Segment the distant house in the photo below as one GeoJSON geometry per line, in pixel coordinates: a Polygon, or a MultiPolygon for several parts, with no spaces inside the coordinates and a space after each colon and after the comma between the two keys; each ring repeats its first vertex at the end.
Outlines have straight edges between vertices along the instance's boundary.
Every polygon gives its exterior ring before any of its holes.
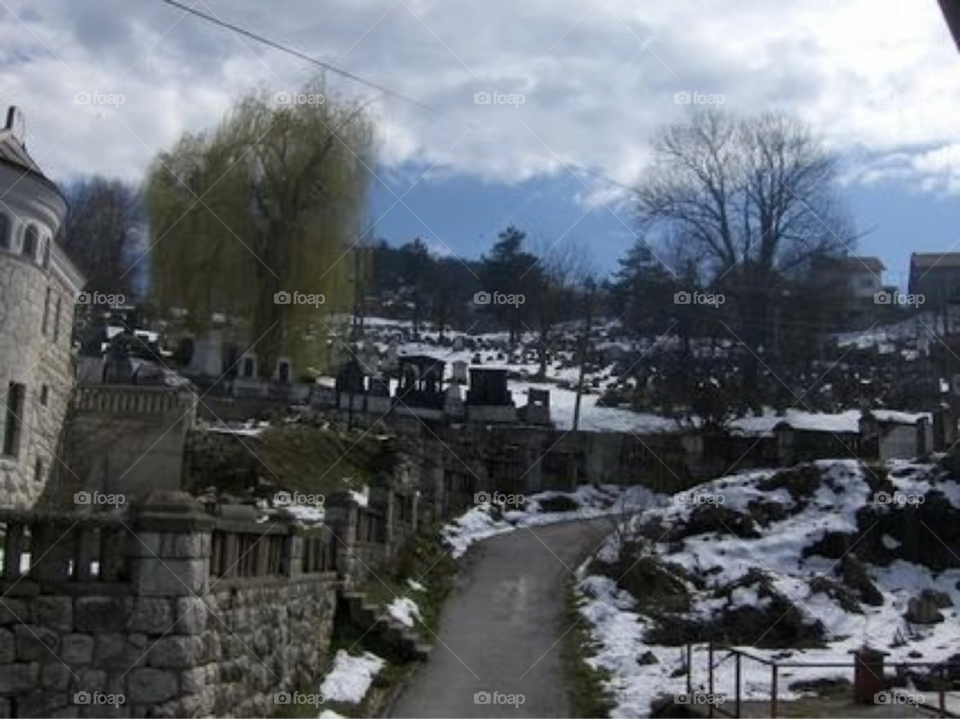
{"type": "Polygon", "coordinates": [[[956,252],[949,253],[912,253],[910,262],[909,294],[922,294],[925,299],[923,309],[942,312],[951,306],[960,306],[960,253],[956,252]]]}
{"type": "Polygon", "coordinates": [[[823,261],[819,269],[836,293],[846,298],[845,315],[848,320],[858,320],[871,321],[878,308],[873,299],[875,294],[884,290],[882,275],[886,268],[880,258],[850,256],[839,258],[830,258],[823,261]]]}

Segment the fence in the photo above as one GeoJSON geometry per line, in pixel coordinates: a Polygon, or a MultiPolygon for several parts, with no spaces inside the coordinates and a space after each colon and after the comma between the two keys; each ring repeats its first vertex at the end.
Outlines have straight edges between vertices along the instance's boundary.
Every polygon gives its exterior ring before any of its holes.
{"type": "MultiPolygon", "coordinates": [[[[867,663],[857,655],[848,662],[784,661],[763,657],[730,646],[709,644],[699,646],[707,652],[707,714],[710,718],[716,715],[740,718],[743,714],[744,709],[743,686],[743,665],[745,660],[758,663],[770,669],[770,680],[769,717],[777,719],[780,700],[780,681],[783,677],[782,669],[845,669],[854,672],[853,693],[858,695],[865,687],[871,695],[874,688],[886,688],[882,657],[878,664],[867,663]],[[725,708],[726,702],[715,704],[715,670],[732,659],[733,663],[734,681],[734,699],[732,709],[725,708]],[[716,660],[718,652],[725,655],[716,660]]],[[[955,717],[959,715],[947,711],[946,699],[947,687],[951,680],[947,675],[954,669],[960,669],[960,662],[912,662],[893,662],[889,664],[899,674],[912,668],[924,669],[937,677],[937,688],[938,702],[936,707],[919,704],[914,704],[918,709],[934,712],[940,717],[955,717]]],[[[692,697],[694,684],[693,669],[693,653],[696,645],[686,644],[686,659],[687,695],[692,697]]],[[[749,712],[749,716],[756,716],[756,712],[749,712]]]]}

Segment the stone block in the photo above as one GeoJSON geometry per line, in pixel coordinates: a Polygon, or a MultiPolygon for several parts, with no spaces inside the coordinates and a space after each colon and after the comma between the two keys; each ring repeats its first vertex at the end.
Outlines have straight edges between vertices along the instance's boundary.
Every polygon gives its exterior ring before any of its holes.
{"type": "Polygon", "coordinates": [[[94,637],[87,634],[68,634],[63,638],[60,659],[69,666],[91,664],[93,660],[94,648],[94,637]]]}
{"type": "Polygon", "coordinates": [[[24,692],[36,688],[39,680],[39,664],[35,662],[27,664],[22,663],[0,666],[0,694],[14,694],[24,692]]]}
{"type": "Polygon", "coordinates": [[[25,601],[8,597],[4,597],[0,602],[0,625],[27,623],[31,621],[32,617],[25,601]]]}
{"type": "Polygon", "coordinates": [[[38,596],[33,601],[33,610],[34,622],[62,633],[68,633],[73,631],[73,599],[69,597],[52,597],[38,596]]]}
{"type": "Polygon", "coordinates": [[[195,595],[202,596],[205,590],[209,573],[209,559],[175,559],[161,560],[154,558],[138,559],[136,574],[135,591],[142,596],[186,596],[195,595]]]}
{"type": "Polygon", "coordinates": [[[14,628],[17,650],[17,658],[22,661],[38,661],[42,662],[55,661],[60,649],[58,634],[52,630],[36,625],[18,625],[14,628]]]}
{"type": "Polygon", "coordinates": [[[190,695],[199,693],[206,687],[207,671],[205,666],[199,666],[181,671],[180,676],[180,689],[181,695],[190,695]]]}
{"type": "Polygon", "coordinates": [[[49,716],[51,712],[65,707],[72,702],[72,697],[66,690],[52,691],[48,689],[37,689],[28,693],[18,695],[18,712],[19,716],[38,717],[44,717],[49,716]]]}
{"type": "Polygon", "coordinates": [[[14,662],[16,658],[16,653],[15,636],[14,632],[6,629],[0,629],[0,664],[6,664],[14,662]]]}
{"type": "Polygon", "coordinates": [[[73,673],[68,667],[58,662],[52,663],[44,664],[41,675],[41,686],[48,689],[57,690],[68,690],[73,673]]]}
{"type": "Polygon", "coordinates": [[[177,696],[178,690],[178,677],[176,672],[152,668],[141,667],[133,670],[127,677],[127,702],[132,703],[141,703],[146,704],[164,702],[177,696]]]}
{"type": "Polygon", "coordinates": [[[183,636],[169,635],[160,639],[152,649],[148,661],[149,666],[161,668],[167,668],[184,669],[196,666],[204,662],[204,642],[201,636],[183,636]]]}
{"type": "Polygon", "coordinates": [[[188,533],[174,532],[141,532],[138,536],[143,541],[135,542],[132,548],[133,555],[142,558],[177,559],[208,558],[211,550],[211,534],[207,532],[192,532],[188,533]]]}
{"type": "Polygon", "coordinates": [[[174,607],[170,600],[157,597],[136,597],[129,600],[129,613],[126,625],[128,631],[141,633],[162,635],[169,631],[173,625],[176,618],[173,614],[174,607]]]}
{"type": "Polygon", "coordinates": [[[81,597],[76,600],[74,608],[75,624],[76,631],[89,633],[120,631],[127,625],[128,604],[121,598],[105,597],[81,597]]]}
{"type": "Polygon", "coordinates": [[[94,662],[96,666],[111,667],[127,663],[127,636],[121,633],[100,633],[95,635],[94,662]]]}
{"type": "Polygon", "coordinates": [[[183,597],[175,600],[175,616],[178,620],[173,631],[178,634],[184,634],[193,635],[200,634],[207,628],[210,612],[205,599],[190,597],[183,597]]]}

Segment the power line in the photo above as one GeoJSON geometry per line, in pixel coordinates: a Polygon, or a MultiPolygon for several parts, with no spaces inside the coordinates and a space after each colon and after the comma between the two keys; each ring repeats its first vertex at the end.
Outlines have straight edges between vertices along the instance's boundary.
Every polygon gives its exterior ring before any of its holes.
{"type": "MultiPolygon", "coordinates": [[[[317,59],[302,52],[232,23],[227,22],[175,0],[159,0],[164,3],[260,43],[308,62],[357,83],[412,105],[420,109],[451,120],[456,120],[450,114],[427,104],[417,99],[396,91],[356,74],[339,68],[334,64],[317,59]]],[[[612,179],[601,173],[576,164],[561,161],[554,155],[549,155],[537,149],[534,153],[547,159],[555,160],[568,167],[617,187],[634,192],[636,188],[612,179]]]]}

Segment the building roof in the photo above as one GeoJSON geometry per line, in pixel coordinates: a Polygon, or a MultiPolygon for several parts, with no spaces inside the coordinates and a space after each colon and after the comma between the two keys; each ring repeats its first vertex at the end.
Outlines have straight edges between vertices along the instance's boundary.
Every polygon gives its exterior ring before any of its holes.
{"type": "Polygon", "coordinates": [[[912,268],[924,268],[929,269],[934,267],[953,268],[960,267],[960,252],[947,252],[943,253],[912,253],[910,262],[912,268]]]}
{"type": "Polygon", "coordinates": [[[25,121],[23,115],[17,107],[11,106],[8,110],[5,125],[0,131],[0,163],[7,164],[27,173],[52,188],[62,197],[63,196],[56,184],[46,177],[40,168],[27,151],[25,144],[25,121]]]}
{"type": "Polygon", "coordinates": [[[859,272],[868,271],[875,274],[883,272],[886,268],[882,261],[879,257],[862,257],[852,256],[844,258],[840,261],[840,267],[844,270],[850,272],[859,272]]]}

